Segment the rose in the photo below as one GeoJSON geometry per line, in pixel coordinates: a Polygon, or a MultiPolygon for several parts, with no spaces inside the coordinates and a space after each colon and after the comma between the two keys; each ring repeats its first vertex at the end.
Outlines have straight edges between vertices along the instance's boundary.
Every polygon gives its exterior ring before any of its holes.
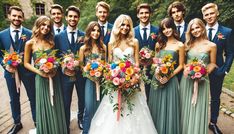
{"type": "Polygon", "coordinates": [[[111,75],[112,77],[116,77],[119,73],[119,70],[115,69],[113,70],[111,70],[111,75]]]}
{"type": "Polygon", "coordinates": [[[199,72],[196,72],[194,76],[196,78],[201,78],[202,76],[203,75],[199,72]]]}
{"type": "Polygon", "coordinates": [[[124,78],[120,78],[120,83],[124,83],[125,81],[125,79],[124,78]]]}
{"type": "Polygon", "coordinates": [[[203,66],[200,71],[201,74],[204,75],[206,74],[206,70],[203,66]]]}
{"type": "Polygon", "coordinates": [[[101,76],[101,72],[97,72],[99,71],[95,72],[95,77],[100,77],[101,76]]]}
{"type": "Polygon", "coordinates": [[[49,57],[47,60],[47,62],[49,62],[53,63],[55,60],[53,57],[49,57]]]}
{"type": "Polygon", "coordinates": [[[128,68],[131,66],[131,62],[130,61],[126,61],[125,63],[125,67],[128,68]]]}
{"type": "Polygon", "coordinates": [[[150,59],[151,55],[148,53],[146,53],[145,58],[150,59]]]}
{"type": "Polygon", "coordinates": [[[118,86],[120,83],[120,81],[118,77],[115,77],[112,82],[113,82],[114,85],[118,86]]]}
{"type": "Polygon", "coordinates": [[[74,64],[70,62],[65,66],[70,70],[74,70],[74,64]]]}

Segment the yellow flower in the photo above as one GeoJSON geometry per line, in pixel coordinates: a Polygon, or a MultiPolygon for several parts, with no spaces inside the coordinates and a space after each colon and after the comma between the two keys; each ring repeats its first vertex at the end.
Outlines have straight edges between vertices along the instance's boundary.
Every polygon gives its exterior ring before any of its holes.
{"type": "Polygon", "coordinates": [[[163,67],[160,68],[160,69],[163,74],[167,74],[168,72],[168,68],[167,68],[163,66],[163,67]]]}
{"type": "Polygon", "coordinates": [[[125,63],[119,63],[119,67],[122,68],[126,67],[125,66],[125,63]]]}
{"type": "Polygon", "coordinates": [[[132,68],[127,68],[125,74],[126,72],[126,74],[131,76],[134,72],[132,68]]]}
{"type": "Polygon", "coordinates": [[[130,80],[131,77],[128,75],[126,75],[125,79],[128,80],[130,80]]]}
{"type": "Polygon", "coordinates": [[[99,66],[98,69],[98,71],[102,71],[103,69],[103,67],[99,66]]]}
{"type": "Polygon", "coordinates": [[[202,69],[201,68],[200,66],[195,66],[193,69],[193,71],[198,72],[202,69]]]}

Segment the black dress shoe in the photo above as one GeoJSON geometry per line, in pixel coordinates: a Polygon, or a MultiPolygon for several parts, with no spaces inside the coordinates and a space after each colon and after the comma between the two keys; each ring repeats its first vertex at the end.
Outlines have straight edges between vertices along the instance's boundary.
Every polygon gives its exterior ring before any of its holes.
{"type": "Polygon", "coordinates": [[[80,130],[83,130],[83,124],[81,120],[78,120],[78,126],[80,130]]]}
{"type": "Polygon", "coordinates": [[[216,124],[209,123],[209,129],[215,134],[222,134],[221,130],[220,130],[216,124]]]}
{"type": "Polygon", "coordinates": [[[14,124],[13,126],[7,134],[17,134],[17,132],[21,130],[23,127],[21,123],[17,123],[19,124],[14,124]]]}

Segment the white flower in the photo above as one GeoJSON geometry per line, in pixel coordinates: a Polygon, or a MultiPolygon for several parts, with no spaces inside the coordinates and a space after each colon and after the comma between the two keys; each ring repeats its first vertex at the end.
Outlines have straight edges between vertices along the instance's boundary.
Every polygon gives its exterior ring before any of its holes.
{"type": "Polygon", "coordinates": [[[47,62],[47,59],[43,58],[42,59],[41,58],[39,62],[41,63],[39,64],[43,64],[47,62]]]}

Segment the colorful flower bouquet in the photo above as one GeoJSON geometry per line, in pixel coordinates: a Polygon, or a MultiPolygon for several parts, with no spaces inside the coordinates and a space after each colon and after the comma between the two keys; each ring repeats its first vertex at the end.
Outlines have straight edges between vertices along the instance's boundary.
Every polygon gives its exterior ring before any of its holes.
{"type": "Polygon", "coordinates": [[[60,62],[62,69],[63,72],[66,72],[64,71],[71,72],[69,73],[73,75],[74,76],[70,76],[72,81],[76,80],[75,73],[79,68],[80,65],[78,55],[73,54],[75,53],[69,52],[68,53],[63,55],[62,61],[60,62]]]}
{"type": "Polygon", "coordinates": [[[125,107],[127,103],[127,107],[130,111],[130,113],[132,112],[134,104],[131,103],[131,99],[138,90],[139,92],[140,73],[140,68],[136,66],[128,60],[123,60],[117,63],[107,64],[105,69],[104,72],[104,77],[102,87],[103,85],[103,94],[108,95],[109,95],[110,101],[112,104],[113,102],[113,93],[117,92],[118,96],[118,101],[112,106],[114,107],[113,111],[117,111],[117,120],[119,120],[121,114],[122,117],[123,115],[121,112],[124,110],[124,105],[125,107]]]}
{"type": "Polygon", "coordinates": [[[194,80],[194,86],[192,98],[192,105],[195,106],[197,102],[198,90],[198,85],[199,81],[204,80],[206,80],[205,76],[207,75],[207,71],[206,66],[203,61],[198,59],[198,58],[195,57],[195,58],[190,61],[186,66],[184,70],[184,76],[194,80]]]}
{"type": "MultiPolygon", "coordinates": [[[[56,57],[57,50],[53,50],[49,53],[46,52],[42,50],[38,51],[37,50],[36,55],[37,58],[34,62],[34,66],[41,71],[48,74],[50,73],[54,73],[54,71],[56,71],[59,66],[60,60],[60,59],[56,57]]],[[[53,106],[54,103],[53,102],[54,91],[53,90],[53,81],[51,77],[49,77],[49,84],[50,94],[50,98],[52,106],[53,106]]]]}
{"type": "Polygon", "coordinates": [[[16,70],[13,76],[14,78],[15,76],[15,78],[17,93],[19,93],[20,85],[21,87],[21,82],[17,68],[21,63],[22,65],[22,58],[23,58],[22,54],[19,54],[15,52],[9,53],[8,51],[4,50],[2,50],[3,54],[3,62],[2,60],[3,66],[7,67],[8,66],[15,68],[16,70]]]}
{"type": "Polygon", "coordinates": [[[154,86],[157,87],[163,87],[164,85],[158,81],[158,77],[162,78],[166,77],[168,78],[172,75],[174,71],[174,67],[176,63],[173,59],[172,55],[168,54],[169,55],[166,55],[161,58],[153,58],[153,63],[151,67],[151,73],[156,77],[157,81],[151,81],[154,86]]]}
{"type": "Polygon", "coordinates": [[[99,83],[103,75],[103,69],[105,65],[105,61],[99,56],[101,55],[95,54],[91,54],[88,59],[89,59],[83,69],[83,76],[86,77],[95,82],[96,86],[96,98],[98,102],[100,99],[100,87],[99,83]]]}
{"type": "Polygon", "coordinates": [[[153,51],[147,47],[143,47],[140,51],[139,53],[140,63],[141,65],[146,66],[151,65],[154,57],[154,51],[153,51]]]}

